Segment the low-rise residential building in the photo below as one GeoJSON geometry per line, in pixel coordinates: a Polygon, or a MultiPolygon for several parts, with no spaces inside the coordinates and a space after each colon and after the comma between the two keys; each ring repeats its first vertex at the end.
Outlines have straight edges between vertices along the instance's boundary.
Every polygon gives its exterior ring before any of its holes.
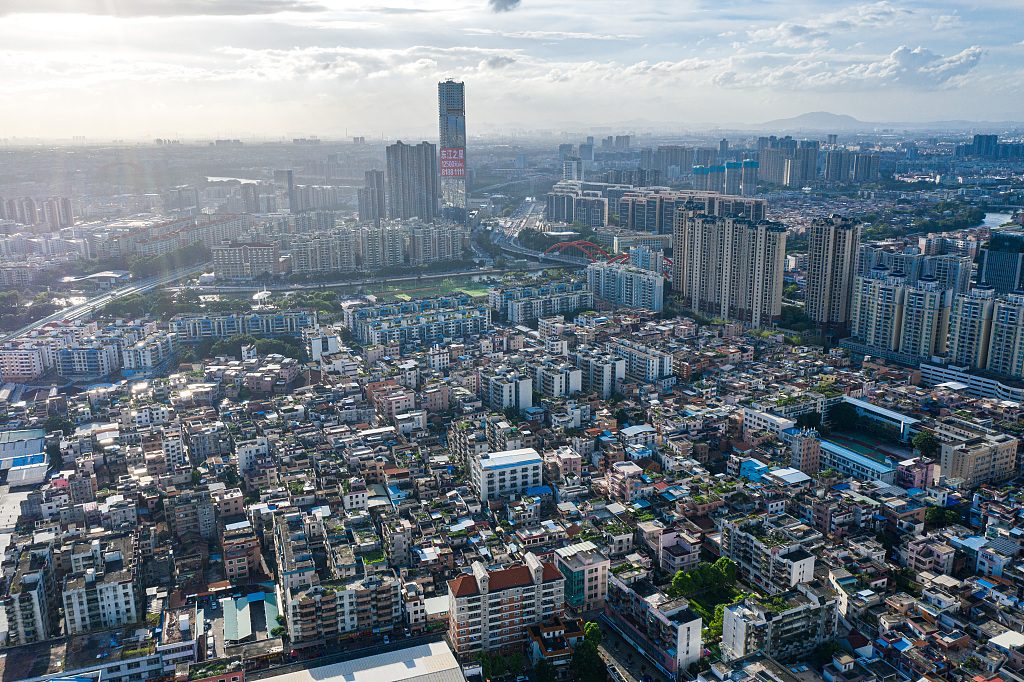
{"type": "Polygon", "coordinates": [[[797,585],[796,589],[765,599],[749,597],[742,602],[725,607],[723,624],[722,657],[725,662],[743,658],[754,653],[762,653],[778,660],[790,660],[809,655],[822,644],[834,640],[838,616],[836,593],[829,587],[817,581],[797,585]]]}
{"type": "Polygon", "coordinates": [[[483,454],[470,460],[470,485],[474,492],[483,503],[502,496],[523,494],[527,488],[542,485],[542,459],[534,448],[523,448],[521,449],[483,454]]]}
{"type": "Polygon", "coordinates": [[[603,608],[607,592],[607,586],[610,563],[609,559],[591,540],[557,549],[554,557],[556,566],[565,579],[565,601],[568,606],[579,611],[589,611],[599,608],[603,608]]]}
{"type": "Polygon", "coordinates": [[[610,573],[604,616],[611,625],[630,641],[636,644],[651,661],[666,675],[673,678],[701,658],[703,649],[702,630],[702,618],[691,609],[688,599],[680,597],[672,599],[645,580],[627,584],[615,575],[610,573]]]}

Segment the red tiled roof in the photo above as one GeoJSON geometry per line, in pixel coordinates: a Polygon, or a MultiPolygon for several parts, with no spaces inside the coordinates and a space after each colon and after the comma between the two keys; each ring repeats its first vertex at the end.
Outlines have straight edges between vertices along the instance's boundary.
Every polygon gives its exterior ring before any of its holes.
{"type": "Polygon", "coordinates": [[[514,566],[507,569],[491,572],[489,574],[489,589],[492,591],[512,588],[532,584],[529,568],[525,566],[514,566]]]}
{"type": "Polygon", "coordinates": [[[543,565],[543,579],[545,582],[553,580],[563,579],[563,576],[553,563],[545,562],[543,565]]]}
{"type": "Polygon", "coordinates": [[[448,582],[451,593],[456,597],[463,597],[477,594],[478,590],[477,584],[474,576],[468,575],[462,575],[448,582]]]}
{"type": "MultiPolygon", "coordinates": [[[[505,569],[489,572],[489,588],[491,592],[533,584],[529,568],[523,564],[505,569]]],[[[451,591],[455,597],[471,596],[478,593],[478,588],[475,577],[468,574],[464,574],[448,582],[451,591]]],[[[542,578],[544,582],[563,579],[562,575],[552,562],[542,562],[543,569],[542,578]]]]}

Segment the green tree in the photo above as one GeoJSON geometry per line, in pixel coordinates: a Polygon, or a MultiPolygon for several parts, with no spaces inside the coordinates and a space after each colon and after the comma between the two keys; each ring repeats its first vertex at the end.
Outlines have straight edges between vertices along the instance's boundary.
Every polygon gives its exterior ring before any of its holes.
{"type": "Polygon", "coordinates": [[[922,431],[912,438],[912,444],[922,457],[932,458],[938,453],[940,446],[939,442],[931,432],[927,431],[922,431]]]}
{"type": "Polygon", "coordinates": [[[599,647],[602,641],[602,633],[599,625],[594,622],[587,622],[584,627],[585,640],[597,647],[599,647]]]}
{"type": "Polygon", "coordinates": [[[67,419],[56,415],[54,415],[47,418],[43,425],[44,430],[48,433],[59,431],[63,433],[63,435],[71,435],[74,431],[74,423],[67,419]]]}
{"type": "Polygon", "coordinates": [[[481,676],[483,680],[487,680],[491,678],[491,657],[485,652],[481,652],[474,656],[474,660],[481,664],[481,676]]]}
{"type": "Polygon", "coordinates": [[[715,568],[722,574],[725,584],[730,585],[734,585],[736,581],[738,569],[736,564],[733,560],[723,556],[714,563],[715,568]]]}
{"type": "Polygon", "coordinates": [[[796,426],[799,428],[810,428],[814,429],[819,427],[821,423],[821,414],[817,412],[811,412],[805,414],[799,415],[796,421],[796,426]]]}
{"type": "Polygon", "coordinates": [[[630,418],[628,412],[623,408],[619,408],[615,413],[615,417],[618,425],[622,426],[630,422],[630,418]]]}
{"type": "Polygon", "coordinates": [[[710,638],[716,640],[721,638],[722,634],[724,618],[724,604],[718,604],[715,608],[714,617],[708,627],[710,638]]]}
{"type": "Polygon", "coordinates": [[[545,659],[541,659],[534,667],[533,670],[538,682],[556,682],[557,673],[553,665],[545,659]]]}
{"type": "Polygon", "coordinates": [[[282,637],[286,632],[286,628],[283,626],[277,626],[272,629],[270,633],[273,638],[282,637]]]}
{"type": "Polygon", "coordinates": [[[507,660],[508,670],[509,674],[516,676],[520,675],[523,670],[523,655],[520,653],[511,653],[507,660]]]}
{"type": "Polygon", "coordinates": [[[936,506],[929,506],[926,510],[925,519],[926,523],[932,526],[941,528],[947,526],[945,511],[943,508],[936,506]]]}
{"type": "Polygon", "coordinates": [[[570,663],[570,670],[572,678],[575,682],[606,682],[606,666],[598,651],[597,647],[585,639],[575,647],[570,663]]]}
{"type": "Polygon", "coordinates": [[[697,590],[694,584],[685,571],[678,571],[673,578],[670,586],[667,591],[669,596],[673,598],[690,594],[697,590]]]}
{"type": "Polygon", "coordinates": [[[63,459],[61,450],[59,444],[54,442],[49,444],[46,449],[48,459],[57,471],[60,471],[63,465],[63,459]]]}
{"type": "Polygon", "coordinates": [[[237,486],[239,482],[239,478],[234,468],[230,467],[226,467],[222,476],[223,481],[229,488],[233,488],[237,486]]]}
{"type": "Polygon", "coordinates": [[[199,471],[194,469],[191,474],[191,480],[193,485],[199,485],[202,479],[202,475],[199,471]]]}
{"type": "Polygon", "coordinates": [[[859,419],[855,408],[847,402],[843,401],[832,406],[829,411],[830,421],[834,424],[836,428],[845,431],[851,431],[857,429],[859,419]]]}
{"type": "Polygon", "coordinates": [[[508,667],[506,659],[500,654],[495,654],[491,659],[491,673],[493,677],[500,677],[506,673],[508,667]]]}

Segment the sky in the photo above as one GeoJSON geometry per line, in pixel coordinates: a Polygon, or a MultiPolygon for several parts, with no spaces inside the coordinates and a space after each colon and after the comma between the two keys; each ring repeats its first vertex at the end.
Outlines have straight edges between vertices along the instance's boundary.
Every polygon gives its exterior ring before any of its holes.
{"type": "Polygon", "coordinates": [[[448,76],[466,82],[468,134],[538,130],[583,130],[597,126],[628,127],[647,120],[686,129],[753,124],[819,110],[850,115],[864,121],[1024,120],[1024,17],[1019,0],[868,2],[770,0],[141,0],[0,0],[0,80],[5,95],[0,102],[0,138],[183,139],[218,137],[262,138],[436,135],[436,83],[448,76]]]}

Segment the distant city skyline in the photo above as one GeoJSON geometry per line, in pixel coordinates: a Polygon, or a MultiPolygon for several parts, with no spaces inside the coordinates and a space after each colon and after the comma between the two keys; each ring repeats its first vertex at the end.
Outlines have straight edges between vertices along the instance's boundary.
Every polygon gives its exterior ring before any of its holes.
{"type": "Polygon", "coordinates": [[[474,135],[502,129],[557,129],[654,121],[689,129],[757,123],[823,110],[867,121],[1008,120],[1024,118],[1022,18],[1018,3],[996,0],[972,7],[951,1],[722,3],[700,0],[684,3],[544,0],[392,0],[385,6],[358,6],[339,0],[152,0],[138,1],[5,0],[0,6],[5,45],[0,60],[5,97],[0,109],[4,124],[0,137],[172,138],[318,135],[327,138],[421,134],[435,129],[436,83],[449,77],[465,82],[473,91],[474,135]]]}

